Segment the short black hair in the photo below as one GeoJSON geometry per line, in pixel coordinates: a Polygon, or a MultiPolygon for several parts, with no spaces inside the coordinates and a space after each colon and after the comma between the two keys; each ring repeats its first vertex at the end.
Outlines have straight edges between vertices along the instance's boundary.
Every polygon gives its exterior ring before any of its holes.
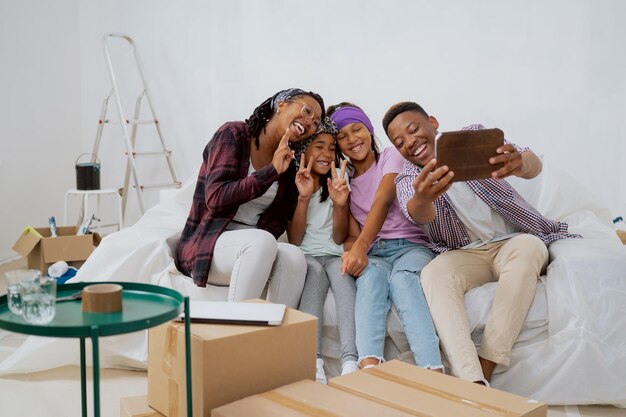
{"type": "Polygon", "coordinates": [[[387,130],[390,123],[400,114],[409,111],[415,112],[421,114],[426,117],[430,117],[429,116],[422,106],[414,102],[405,101],[407,102],[403,102],[397,103],[390,107],[385,114],[382,121],[384,131],[388,134],[387,130]]]}

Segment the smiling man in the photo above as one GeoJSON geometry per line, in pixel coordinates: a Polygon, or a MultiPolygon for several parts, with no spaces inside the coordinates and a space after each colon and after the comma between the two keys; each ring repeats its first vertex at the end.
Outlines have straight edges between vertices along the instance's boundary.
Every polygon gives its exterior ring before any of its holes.
{"type": "MultiPolygon", "coordinates": [[[[513,175],[527,179],[535,178],[541,171],[542,162],[530,149],[505,142],[488,161],[494,165],[504,163],[503,167],[493,172],[489,179],[453,182],[454,173],[445,166],[436,168],[435,141],[439,126],[437,119],[427,113],[418,103],[402,102],[390,107],[383,119],[383,126],[390,140],[406,160],[402,170],[396,179],[397,197],[402,211],[409,220],[422,227],[430,239],[429,247],[439,255],[424,268],[421,275],[421,282],[443,349],[449,360],[453,374],[470,381],[485,383],[489,381],[497,364],[509,366],[512,347],[518,337],[534,296],[538,278],[548,263],[547,246],[556,240],[580,236],[567,233],[567,224],[546,219],[517,193],[504,178],[513,175]],[[464,306],[464,294],[471,289],[493,281],[499,281],[478,353],[470,336],[470,330],[464,306]]],[[[476,130],[483,129],[482,125],[472,125],[464,129],[476,130]]]]}

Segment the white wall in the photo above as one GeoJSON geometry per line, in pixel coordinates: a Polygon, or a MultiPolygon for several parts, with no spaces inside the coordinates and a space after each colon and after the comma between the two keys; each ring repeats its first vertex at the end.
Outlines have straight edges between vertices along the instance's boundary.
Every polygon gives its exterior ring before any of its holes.
{"type": "MultiPolygon", "coordinates": [[[[320,92],[329,105],[349,99],[366,109],[384,143],[388,144],[379,122],[389,105],[401,100],[416,100],[439,119],[443,130],[455,130],[468,123],[481,122],[490,127],[501,127],[512,142],[528,145],[580,179],[616,215],[626,213],[626,166],[623,162],[626,151],[624,120],[626,103],[626,3],[619,0],[530,1],[516,2],[493,0],[472,1],[356,0],[303,2],[282,0],[249,1],[241,0],[219,1],[112,0],[80,2],[80,111],[82,115],[82,151],[92,147],[101,101],[109,88],[100,39],[105,32],[124,32],[133,36],[141,53],[161,125],[174,156],[180,179],[195,176],[205,144],[217,127],[227,120],[241,120],[249,116],[256,105],[279,89],[295,86],[320,92]]],[[[125,166],[121,139],[114,127],[108,127],[102,140],[102,186],[120,187],[125,166]]],[[[148,178],[157,174],[153,166],[146,168],[148,178]]],[[[137,91],[132,89],[127,102],[132,102],[137,91]]],[[[70,95],[66,107],[77,106],[70,95]]],[[[72,185],[73,178],[67,177],[67,188],[72,185]]]]}
{"type": "Polygon", "coordinates": [[[55,216],[60,224],[63,216],[63,202],[65,191],[75,184],[74,161],[81,151],[81,128],[79,38],[79,0],[0,0],[0,188],[1,192],[0,215],[0,261],[17,255],[10,248],[25,226],[46,226],[49,216],[55,216]]]}

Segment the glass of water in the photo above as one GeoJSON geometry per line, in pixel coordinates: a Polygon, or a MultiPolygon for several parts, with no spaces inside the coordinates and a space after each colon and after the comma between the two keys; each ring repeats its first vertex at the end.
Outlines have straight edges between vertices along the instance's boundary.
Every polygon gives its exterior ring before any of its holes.
{"type": "Polygon", "coordinates": [[[41,275],[39,270],[29,269],[19,269],[5,272],[5,276],[7,287],[7,294],[8,306],[11,312],[17,315],[21,315],[23,310],[23,305],[20,290],[21,286],[21,282],[29,282],[33,284],[38,283],[41,275]]]}
{"type": "Polygon", "coordinates": [[[22,313],[23,317],[27,322],[35,324],[47,324],[54,318],[56,311],[56,278],[44,277],[36,281],[22,281],[20,284],[20,292],[22,300],[22,313]]]}

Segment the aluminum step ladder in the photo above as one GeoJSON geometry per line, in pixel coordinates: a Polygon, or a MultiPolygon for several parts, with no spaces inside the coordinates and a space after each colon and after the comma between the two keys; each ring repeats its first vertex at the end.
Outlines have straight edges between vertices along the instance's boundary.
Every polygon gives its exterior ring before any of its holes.
{"type": "Polygon", "coordinates": [[[145,212],[144,192],[148,190],[156,190],[170,188],[180,188],[181,183],[177,178],[172,161],[172,151],[166,147],[162,132],[150,96],[143,72],[137,49],[134,42],[130,36],[123,34],[110,33],[104,35],[102,39],[105,58],[112,86],[111,90],[108,95],[104,98],[95,139],[93,153],[94,163],[97,158],[104,126],[108,124],[119,124],[121,127],[126,150],[127,161],[124,185],[120,190],[122,198],[122,212],[125,219],[129,187],[132,177],[132,187],[136,190],[139,206],[142,216],[145,212]],[[132,50],[136,69],[142,84],[142,89],[135,102],[134,116],[130,120],[125,116],[117,80],[111,58],[108,41],[113,38],[122,39],[132,50]],[[165,158],[171,180],[164,183],[146,184],[140,181],[136,162],[137,158],[165,158]],[[136,152],[136,145],[137,133],[139,125],[154,125],[160,144],[156,150],[147,152],[136,152]],[[109,101],[112,97],[114,101],[119,121],[107,119],[109,101]],[[142,104],[145,99],[152,119],[140,119],[142,104]]]}

